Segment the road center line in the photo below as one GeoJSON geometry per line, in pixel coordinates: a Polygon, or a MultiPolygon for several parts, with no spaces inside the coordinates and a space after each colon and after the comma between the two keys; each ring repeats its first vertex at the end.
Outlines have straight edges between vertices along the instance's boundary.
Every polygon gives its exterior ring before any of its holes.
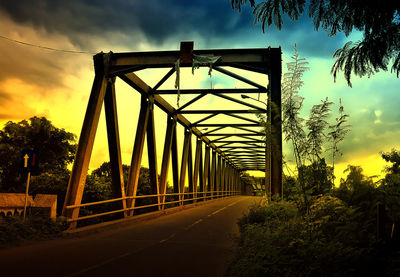
{"type": "MultiPolygon", "coordinates": [[[[96,269],[100,267],[115,261],[123,258],[132,254],[133,253],[125,253],[120,255],[119,255],[106,260],[100,263],[88,267],[76,272],[66,275],[64,276],[66,277],[70,277],[82,275],[82,274],[94,269],[96,269]]],[[[139,251],[144,249],[138,249],[139,251]]]]}
{"type": "Polygon", "coordinates": [[[168,237],[168,238],[160,240],[159,243],[163,243],[167,241],[176,236],[176,234],[174,233],[172,234],[168,237]]]}
{"type": "Polygon", "coordinates": [[[203,219],[200,219],[196,221],[190,225],[184,228],[186,230],[188,230],[197,224],[203,221],[203,219]]]}
{"type": "MultiPolygon", "coordinates": [[[[105,265],[110,263],[141,251],[149,247],[151,247],[155,245],[155,244],[150,245],[145,247],[139,248],[134,251],[122,254],[108,259],[104,261],[94,265],[90,266],[78,271],[65,275],[65,277],[72,277],[81,275],[87,272],[101,267],[105,265]]],[[[216,214],[225,209],[228,207],[232,206],[243,200],[243,199],[234,202],[224,207],[219,209],[208,215],[206,216],[209,217],[216,214]]],[[[199,219],[190,225],[185,228],[185,230],[189,230],[189,229],[203,221],[203,219],[199,219]]],[[[176,236],[176,233],[172,233],[168,238],[160,240],[158,243],[163,243],[171,239],[176,236]]]]}
{"type": "Polygon", "coordinates": [[[219,209],[208,215],[207,216],[207,217],[211,217],[211,216],[216,214],[227,208],[236,204],[241,201],[243,200],[239,200],[237,201],[236,201],[224,207],[219,209]]]}

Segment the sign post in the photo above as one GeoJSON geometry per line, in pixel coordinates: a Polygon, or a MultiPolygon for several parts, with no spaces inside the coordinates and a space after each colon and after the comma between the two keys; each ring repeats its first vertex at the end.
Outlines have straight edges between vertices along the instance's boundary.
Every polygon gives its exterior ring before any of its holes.
{"type": "Polygon", "coordinates": [[[38,153],[36,150],[24,149],[22,152],[22,162],[23,166],[22,169],[25,174],[26,171],[27,175],[26,187],[25,196],[24,211],[23,222],[25,222],[26,218],[26,212],[29,193],[29,186],[31,174],[31,172],[37,174],[38,170],[38,153]]]}
{"type": "Polygon", "coordinates": [[[27,180],[26,186],[25,197],[24,211],[23,222],[25,222],[26,216],[26,210],[27,206],[28,194],[29,187],[30,177],[30,171],[28,171],[27,180]]]}

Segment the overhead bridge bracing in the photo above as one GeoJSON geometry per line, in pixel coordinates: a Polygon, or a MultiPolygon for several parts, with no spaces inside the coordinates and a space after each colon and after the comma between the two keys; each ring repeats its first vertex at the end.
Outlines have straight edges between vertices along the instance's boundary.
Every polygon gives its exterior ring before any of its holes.
{"type": "Polygon", "coordinates": [[[116,214],[126,217],[133,215],[137,199],[144,197],[137,194],[140,167],[146,136],[152,195],[153,203],[146,206],[164,209],[168,204],[181,205],[188,202],[194,202],[240,194],[245,191],[240,178],[240,172],[248,170],[260,170],[265,172],[265,187],[272,195],[281,193],[282,185],[281,87],[281,48],[193,50],[193,42],[182,42],[180,51],[135,52],[127,53],[99,53],[94,56],[95,76],[72,170],[62,213],[70,223],[71,228],[76,227],[78,221],[93,217],[96,215],[80,216],[80,208],[98,204],[113,203],[115,209],[98,215],[116,214]],[[192,67],[193,57],[208,56],[219,57],[216,62],[208,64],[199,64],[200,68],[211,66],[212,70],[246,84],[248,88],[194,89],[179,89],[179,94],[194,96],[191,100],[176,108],[165,100],[166,95],[177,95],[177,89],[161,89],[162,85],[172,76],[177,74],[177,61],[180,68],[192,67]],[[92,203],[81,203],[91,154],[103,103],[105,108],[105,112],[112,180],[113,199],[92,203]],[[125,185],[123,176],[117,110],[115,83],[117,77],[141,94],[140,109],[128,180],[125,185]],[[166,113],[166,132],[160,171],[157,166],[156,135],[154,112],[154,105],[166,113]],[[234,103],[241,109],[226,109],[222,106],[215,109],[191,109],[194,103],[208,95],[234,103]],[[138,71],[156,68],[165,68],[170,69],[152,88],[138,76],[138,71]],[[259,84],[234,72],[237,69],[265,75],[265,84],[259,84]],[[242,95],[265,95],[268,99],[267,104],[258,104],[243,100],[237,96],[242,95]],[[168,170],[172,167],[173,193],[167,193],[168,170]],[[178,145],[177,123],[184,127],[183,145],[178,145]],[[267,123],[263,128],[257,118],[256,114],[267,114],[267,123]],[[214,120],[223,115],[230,120],[214,120]],[[181,157],[178,157],[178,146],[181,150],[181,157]],[[195,114],[197,119],[190,120],[195,114]],[[196,143],[192,145],[194,136],[196,143]]]}

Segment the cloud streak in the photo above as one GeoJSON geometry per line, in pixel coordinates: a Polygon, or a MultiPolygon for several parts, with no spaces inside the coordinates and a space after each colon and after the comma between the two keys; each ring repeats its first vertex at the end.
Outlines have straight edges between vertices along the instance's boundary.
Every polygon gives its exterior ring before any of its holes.
{"type": "Polygon", "coordinates": [[[122,0],[116,1],[98,0],[84,1],[72,0],[68,1],[56,0],[39,0],[34,2],[26,0],[18,1],[6,1],[1,4],[0,9],[14,21],[20,24],[32,26],[36,29],[40,29],[52,34],[62,34],[68,37],[74,46],[90,51],[101,51],[92,38],[103,38],[110,35],[114,32],[126,35],[124,41],[132,43],[132,48],[137,49],[137,37],[147,40],[150,44],[160,46],[173,39],[201,37],[205,43],[204,47],[217,47],[222,44],[230,45],[232,36],[240,36],[243,41],[250,40],[253,47],[257,47],[262,43],[263,47],[273,44],[283,44],[283,48],[290,47],[296,42],[302,47],[307,55],[318,56],[331,56],[336,49],[343,44],[344,37],[340,35],[334,38],[328,39],[325,32],[313,32],[313,25],[306,15],[302,15],[298,21],[292,21],[288,18],[284,18],[285,22],[282,32],[273,27],[267,28],[265,35],[261,34],[261,25],[253,26],[254,20],[250,10],[245,6],[241,13],[232,9],[229,1],[208,1],[164,0],[130,1],[122,0]]]}

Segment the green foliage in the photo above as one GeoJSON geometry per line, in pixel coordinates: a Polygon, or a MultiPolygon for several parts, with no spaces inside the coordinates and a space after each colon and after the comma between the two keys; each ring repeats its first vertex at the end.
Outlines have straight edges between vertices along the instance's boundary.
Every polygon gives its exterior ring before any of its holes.
{"type": "MultiPolygon", "coordinates": [[[[75,135],[64,130],[55,127],[45,118],[32,117],[28,121],[24,120],[17,123],[11,122],[6,123],[5,127],[0,132],[0,191],[5,192],[24,192],[26,176],[22,174],[20,169],[21,155],[23,149],[35,149],[39,151],[40,171],[43,176],[32,176],[32,182],[35,183],[35,177],[44,180],[52,179],[51,182],[56,182],[49,176],[59,175],[60,172],[65,173],[67,169],[67,165],[72,162],[75,151],[75,135]]],[[[46,189],[51,189],[49,185],[46,189]]]]}
{"type": "Polygon", "coordinates": [[[22,242],[28,240],[40,240],[47,239],[59,236],[62,231],[66,230],[68,226],[66,222],[63,218],[59,218],[56,222],[53,221],[47,217],[31,216],[27,218],[25,223],[22,222],[22,218],[18,216],[11,217],[0,218],[0,247],[4,247],[14,245],[22,242]]]}
{"type": "MultiPolygon", "coordinates": [[[[85,187],[83,194],[82,203],[88,203],[106,200],[114,198],[112,187],[112,183],[111,166],[110,162],[103,162],[98,168],[92,171],[92,173],[87,176],[85,187]]],[[[148,168],[142,167],[141,166],[139,175],[138,186],[136,195],[150,195],[156,193],[151,185],[150,178],[150,172],[148,168]]],[[[118,203],[114,202],[110,202],[81,208],[80,215],[83,216],[105,212],[115,209],[115,208],[118,203]]],[[[144,198],[136,200],[135,206],[140,206],[154,203],[155,198],[144,198]]],[[[127,165],[122,165],[125,190],[127,189],[127,185],[130,167],[127,165]]],[[[99,217],[86,221],[92,223],[97,223],[102,221],[99,217]]],[[[140,209],[134,212],[137,214],[152,210],[152,208],[144,210],[140,209]]],[[[105,216],[105,219],[114,219],[113,215],[105,216]]]]}
{"type": "Polygon", "coordinates": [[[306,217],[302,217],[292,203],[278,203],[265,207],[254,206],[239,220],[240,234],[237,240],[238,247],[234,257],[226,271],[226,276],[369,276],[373,275],[382,276],[395,276],[396,266],[399,256],[391,249],[375,243],[374,234],[369,233],[361,216],[362,212],[355,208],[348,207],[345,202],[331,196],[321,196],[310,206],[310,214],[306,217]]]}
{"type": "Polygon", "coordinates": [[[336,61],[331,70],[335,79],[338,71],[343,71],[349,86],[351,86],[351,76],[352,72],[361,77],[366,75],[368,76],[380,70],[386,71],[390,63],[392,63],[391,71],[396,73],[398,78],[400,71],[400,29],[400,22],[399,18],[400,10],[399,5],[395,3],[382,5],[379,1],[364,1],[361,6],[359,0],[341,0],[337,1],[319,0],[313,0],[309,1],[301,0],[296,1],[290,0],[268,0],[260,2],[253,0],[231,0],[233,9],[241,10],[242,5],[249,3],[253,9],[253,14],[255,18],[255,23],[261,23],[263,32],[265,31],[265,27],[273,24],[280,30],[283,24],[283,15],[287,15],[292,20],[298,20],[301,14],[305,12],[305,8],[308,7],[308,15],[313,22],[315,30],[322,28],[331,36],[335,35],[339,32],[343,32],[347,37],[355,30],[363,32],[363,39],[355,43],[348,42],[334,54],[336,61]]]}
{"type": "Polygon", "coordinates": [[[269,228],[275,228],[277,223],[282,220],[289,220],[294,218],[297,214],[297,208],[290,203],[281,201],[282,202],[274,202],[269,205],[267,209],[263,206],[255,205],[249,208],[248,212],[243,215],[238,221],[239,230],[244,231],[247,225],[251,225],[258,224],[266,226],[269,228]]]}
{"type": "Polygon", "coordinates": [[[303,181],[306,189],[309,195],[314,196],[329,193],[333,186],[332,179],[332,168],[326,165],[325,159],[323,158],[317,160],[311,164],[306,166],[302,166],[303,177],[303,181]]]}
{"type": "Polygon", "coordinates": [[[88,175],[86,179],[86,183],[83,196],[82,203],[94,202],[99,201],[110,199],[112,198],[111,181],[108,179],[104,177],[99,177],[95,175],[91,174],[92,175],[88,175]]]}
{"type": "Polygon", "coordinates": [[[297,179],[293,176],[291,176],[283,175],[283,180],[282,178],[284,193],[283,192],[284,200],[298,202],[301,192],[301,190],[298,185],[297,179]]]}
{"type": "Polygon", "coordinates": [[[346,179],[341,179],[340,185],[335,194],[341,199],[350,205],[358,204],[359,206],[368,205],[376,198],[375,185],[371,178],[364,175],[362,168],[358,166],[348,165],[347,169],[343,172],[348,173],[346,179]]]}
{"type": "Polygon", "coordinates": [[[337,154],[343,155],[339,149],[338,144],[343,141],[345,137],[350,130],[350,125],[345,125],[349,116],[348,114],[344,114],[344,108],[342,104],[341,99],[339,99],[339,116],[335,119],[335,123],[329,126],[330,131],[327,135],[329,140],[332,144],[331,148],[329,150],[333,151],[332,152],[332,162],[333,174],[333,178],[335,178],[334,172],[335,160],[337,154]]]}
{"type": "Polygon", "coordinates": [[[300,116],[300,112],[302,108],[304,98],[298,95],[298,93],[303,84],[302,77],[304,72],[309,69],[308,64],[304,58],[300,58],[295,44],[294,54],[291,58],[292,62],[287,63],[287,70],[289,71],[284,74],[282,84],[282,112],[283,116],[282,127],[282,131],[285,135],[285,141],[292,141],[294,154],[297,167],[299,167],[303,164],[303,160],[302,156],[306,149],[306,135],[303,126],[304,120],[300,116]]]}
{"type": "Polygon", "coordinates": [[[32,176],[29,189],[29,194],[34,195],[39,194],[55,194],[58,196],[57,203],[57,214],[61,214],[62,209],[65,196],[70,175],[70,171],[67,169],[56,169],[49,172],[43,172],[38,176],[32,176]]]}
{"type": "Polygon", "coordinates": [[[382,195],[381,201],[386,207],[389,220],[393,227],[395,227],[394,233],[390,236],[394,236],[396,240],[400,240],[400,234],[398,226],[400,225],[400,165],[400,152],[394,149],[393,148],[391,152],[381,154],[383,159],[391,164],[386,167],[386,176],[381,181],[381,186],[378,188],[382,195]]]}
{"type": "Polygon", "coordinates": [[[322,103],[313,106],[310,112],[310,115],[306,122],[306,125],[309,131],[307,135],[308,154],[312,162],[315,162],[316,160],[321,158],[322,149],[324,141],[325,135],[324,133],[325,129],[328,125],[327,119],[330,113],[330,106],[334,103],[329,101],[327,97],[326,99],[321,101],[322,103]]]}
{"type": "Polygon", "coordinates": [[[400,184],[400,151],[393,149],[392,150],[392,151],[388,153],[382,153],[382,157],[386,162],[390,162],[391,164],[390,166],[386,167],[386,171],[387,173],[383,182],[387,185],[395,185],[399,186],[400,184]]]}

